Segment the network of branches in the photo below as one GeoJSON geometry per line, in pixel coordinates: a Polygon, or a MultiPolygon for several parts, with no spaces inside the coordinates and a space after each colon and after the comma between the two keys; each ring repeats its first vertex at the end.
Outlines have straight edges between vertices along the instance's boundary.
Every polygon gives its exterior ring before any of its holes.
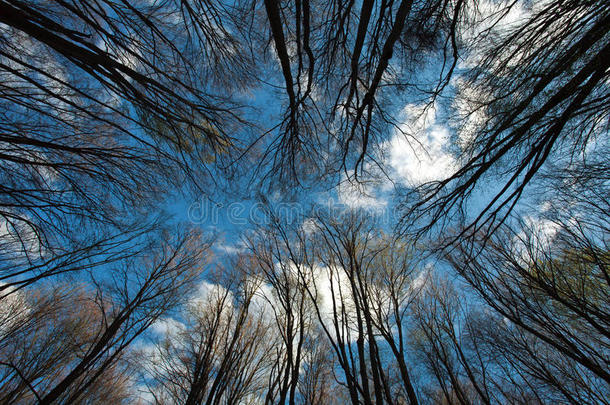
{"type": "Polygon", "coordinates": [[[610,404],[610,3],[603,0],[0,0],[0,403],[5,404],[419,404],[610,404]],[[197,223],[186,207],[196,200],[215,209],[226,203],[257,202],[259,222],[197,223]],[[297,218],[274,209],[284,201],[299,203],[297,218]],[[396,215],[378,215],[366,206],[382,207],[396,215]],[[345,204],[320,204],[320,198],[345,204]]]}

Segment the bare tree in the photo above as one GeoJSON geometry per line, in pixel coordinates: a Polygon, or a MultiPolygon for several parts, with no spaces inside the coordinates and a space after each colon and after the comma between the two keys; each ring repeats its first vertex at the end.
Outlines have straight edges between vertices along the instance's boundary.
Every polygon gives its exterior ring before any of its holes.
{"type": "Polygon", "coordinates": [[[465,212],[470,197],[476,190],[477,185],[492,178],[500,185],[493,188],[490,195],[483,197],[485,204],[475,213],[468,209],[467,224],[455,238],[476,234],[481,229],[491,232],[505,221],[519,200],[528,194],[525,187],[543,178],[539,173],[549,166],[549,162],[561,170],[570,169],[571,163],[590,155],[603,159],[607,152],[607,145],[603,139],[608,130],[608,71],[610,64],[608,57],[608,22],[610,10],[606,1],[573,2],[554,1],[532,6],[523,18],[508,27],[498,28],[507,13],[524,4],[512,2],[488,18],[491,28],[482,29],[467,48],[466,57],[474,65],[462,74],[458,92],[464,111],[456,111],[456,127],[462,130],[460,167],[449,178],[427,184],[417,190],[419,201],[408,200],[404,206],[403,224],[406,230],[415,224],[416,231],[429,230],[439,224],[451,224],[456,215],[465,212]]]}
{"type": "MultiPolygon", "coordinates": [[[[346,401],[353,403],[393,403],[400,398],[407,403],[418,403],[417,395],[406,355],[408,346],[406,326],[407,310],[419,287],[413,283],[418,270],[417,262],[409,258],[410,247],[406,243],[396,242],[376,231],[372,222],[354,213],[344,213],[339,221],[323,215],[316,216],[314,228],[304,231],[276,221],[262,232],[261,239],[269,267],[290,280],[298,281],[298,287],[305,296],[309,317],[315,319],[315,327],[307,330],[305,336],[311,336],[312,332],[325,337],[333,354],[334,370],[338,383],[346,389],[346,401]],[[389,368],[390,364],[397,369],[396,374],[389,368]]],[[[307,374],[303,377],[308,381],[313,377],[307,374]]]]}
{"type": "MultiPolygon", "coordinates": [[[[418,401],[405,355],[406,337],[404,331],[405,312],[417,290],[412,283],[417,270],[416,262],[409,260],[409,247],[401,242],[393,243],[376,229],[373,222],[353,211],[343,214],[340,221],[322,217],[317,218],[320,228],[312,243],[315,261],[328,269],[332,304],[330,314],[323,314],[327,309],[316,306],[319,319],[332,344],[344,373],[352,404],[362,400],[366,403],[392,403],[402,397],[405,402],[417,405],[418,401]],[[398,385],[392,384],[394,377],[387,366],[394,362],[398,366],[398,385]]],[[[310,292],[315,298],[321,288],[314,283],[315,290],[310,292]]]]}
{"type": "Polygon", "coordinates": [[[467,340],[470,325],[468,321],[469,311],[467,307],[462,301],[466,294],[458,294],[449,280],[435,276],[428,281],[422,293],[417,298],[412,315],[415,326],[409,331],[412,342],[412,350],[424,366],[426,374],[430,375],[434,384],[423,382],[421,390],[430,401],[440,403],[481,404],[501,403],[504,398],[496,398],[487,379],[487,364],[478,357],[479,353],[469,349],[467,340]]]}
{"type": "MultiPolygon", "coordinates": [[[[397,126],[394,110],[388,98],[407,88],[417,93],[419,84],[412,76],[416,62],[425,59],[427,54],[438,51],[440,60],[446,65],[441,69],[439,83],[430,87],[438,92],[446,85],[457,63],[458,41],[458,25],[461,21],[465,2],[448,0],[430,1],[365,1],[360,4],[353,1],[322,2],[305,0],[287,1],[268,0],[260,7],[266,18],[259,24],[268,29],[269,35],[259,34],[274,49],[270,52],[281,73],[285,105],[275,138],[269,143],[263,158],[272,168],[271,174],[279,176],[283,180],[305,180],[309,174],[315,176],[352,170],[356,179],[368,170],[366,163],[375,162],[375,141],[397,126]],[[305,174],[302,167],[308,168],[305,174]]],[[[253,14],[258,10],[252,5],[253,14]]]]}
{"type": "MultiPolygon", "coordinates": [[[[271,356],[273,364],[268,376],[267,389],[265,403],[283,403],[296,404],[299,384],[302,379],[302,370],[307,355],[306,351],[306,345],[314,330],[313,325],[314,320],[306,291],[301,282],[298,271],[291,259],[291,251],[287,249],[281,235],[275,235],[276,238],[266,238],[263,231],[260,240],[252,239],[248,242],[253,258],[252,276],[269,286],[269,291],[263,290],[259,292],[260,297],[267,302],[274,325],[274,329],[278,336],[279,343],[274,347],[271,356]]],[[[314,352],[316,347],[309,347],[314,352]]]]}
{"type": "Polygon", "coordinates": [[[142,353],[147,359],[137,362],[145,367],[143,378],[156,403],[219,404],[248,403],[264,396],[268,358],[268,351],[272,348],[268,323],[262,311],[252,302],[259,285],[246,277],[246,273],[238,269],[234,271],[227,271],[214,281],[224,280],[224,285],[206,282],[184,309],[182,320],[175,320],[173,326],[166,331],[159,341],[142,353]]]}
{"type": "Polygon", "coordinates": [[[563,214],[587,214],[572,217],[566,222],[555,216],[554,222],[547,217],[540,225],[523,223],[515,229],[506,225],[491,235],[483,234],[472,243],[462,241],[448,257],[453,267],[478,292],[485,302],[510,323],[496,341],[484,336],[478,338],[489,346],[509,345],[502,353],[506,366],[532,377],[546,390],[571,403],[596,403],[601,401],[608,389],[608,316],[606,303],[610,289],[608,270],[607,217],[596,215],[598,205],[591,200],[583,207],[576,199],[575,208],[563,214]]]}
{"type": "Polygon", "coordinates": [[[336,403],[340,403],[339,386],[335,383],[333,374],[334,362],[331,349],[322,331],[318,328],[318,334],[312,333],[306,337],[304,348],[303,372],[299,382],[299,386],[298,390],[302,397],[302,403],[318,405],[336,403]]]}
{"type": "MultiPolygon", "coordinates": [[[[109,268],[107,276],[92,280],[94,291],[85,291],[81,298],[72,300],[72,295],[55,303],[50,299],[50,307],[59,306],[54,313],[60,317],[67,315],[65,329],[61,329],[62,323],[54,324],[55,320],[42,318],[43,322],[38,329],[42,336],[48,336],[51,344],[42,351],[42,357],[33,359],[33,368],[43,375],[35,375],[42,387],[31,386],[39,403],[71,403],[80,399],[85,395],[89,398],[94,398],[95,388],[107,385],[108,374],[116,369],[127,347],[160,316],[180,302],[183,293],[187,292],[200,272],[206,247],[205,242],[194,233],[187,234],[165,241],[163,246],[151,251],[150,247],[138,256],[119,264],[117,268],[109,268]],[[66,310],[68,305],[75,311],[83,309],[79,302],[86,303],[87,311],[72,313],[66,310]],[[53,359],[45,360],[49,356],[60,356],[55,365],[53,359]],[[62,364],[61,355],[70,360],[62,364]],[[46,373],[51,373],[52,379],[45,379],[46,373]],[[70,325],[80,325],[71,331],[70,325]]],[[[17,335],[7,337],[8,344],[20,344],[17,335]]],[[[29,327],[19,327],[15,334],[28,333],[29,327]]],[[[32,343],[35,347],[43,343],[34,337],[32,343]]],[[[15,372],[23,374],[29,380],[26,374],[15,365],[15,372]]]]}
{"type": "Polygon", "coordinates": [[[235,134],[242,130],[245,122],[239,116],[239,106],[230,99],[231,90],[242,88],[248,81],[250,57],[240,50],[239,29],[233,29],[237,16],[226,8],[206,2],[167,2],[152,5],[148,2],[80,1],[39,2],[3,1],[0,5],[0,115],[0,226],[2,230],[2,276],[20,278],[33,273],[40,279],[49,274],[88,266],[83,263],[89,253],[95,261],[99,251],[111,249],[122,237],[126,241],[137,238],[143,223],[151,221],[150,212],[157,212],[166,193],[193,190],[200,192],[222,178],[217,174],[234,159],[233,153],[239,146],[235,134]]]}
{"type": "MultiPolygon", "coordinates": [[[[4,403],[31,403],[40,401],[42,395],[65,376],[73,363],[79,361],[79,356],[92,343],[96,333],[96,327],[101,321],[101,315],[96,304],[92,301],[85,285],[70,288],[66,285],[39,286],[35,291],[24,290],[2,301],[2,331],[0,338],[2,396],[0,400],[4,403]]],[[[128,371],[118,362],[103,371],[96,382],[88,387],[86,396],[89,401],[94,402],[104,399],[119,403],[123,402],[131,396],[128,387],[128,371]]]]}

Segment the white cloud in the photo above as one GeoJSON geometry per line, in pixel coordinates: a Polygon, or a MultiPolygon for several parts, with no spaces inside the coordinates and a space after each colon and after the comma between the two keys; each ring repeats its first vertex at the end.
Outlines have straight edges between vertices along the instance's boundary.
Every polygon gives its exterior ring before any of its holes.
{"type": "Polygon", "coordinates": [[[376,210],[381,209],[387,206],[387,201],[380,194],[379,184],[371,180],[366,180],[362,182],[358,182],[347,178],[344,173],[341,181],[336,189],[338,197],[339,203],[353,209],[369,209],[376,210]]]}
{"type": "MultiPolygon", "coordinates": [[[[490,38],[500,35],[504,35],[519,26],[525,19],[531,15],[531,11],[527,10],[523,2],[482,0],[477,2],[475,8],[468,8],[466,13],[471,22],[463,25],[465,27],[460,34],[463,41],[470,42],[477,42],[477,46],[470,47],[472,50],[464,57],[460,60],[458,68],[472,68],[478,66],[482,58],[483,52],[486,47],[496,45],[490,38]],[[506,10],[510,6],[508,12],[506,10]]],[[[541,0],[536,3],[542,3],[541,0]]]]}
{"type": "Polygon", "coordinates": [[[247,249],[246,245],[242,242],[237,242],[239,243],[231,244],[219,243],[214,246],[214,249],[219,252],[229,255],[232,255],[242,253],[247,249]]]}
{"type": "Polygon", "coordinates": [[[280,305],[277,301],[274,293],[272,287],[268,284],[252,277],[251,282],[257,286],[249,308],[249,312],[254,315],[259,315],[267,322],[272,323],[274,318],[275,311],[282,307],[280,305]]]}
{"type": "MultiPolygon", "coordinates": [[[[4,336],[11,328],[26,319],[31,310],[31,309],[27,302],[25,294],[21,291],[15,291],[15,287],[10,287],[0,292],[0,337],[4,336]]],[[[0,282],[0,287],[5,285],[5,283],[0,282]]]]}
{"type": "Polygon", "coordinates": [[[195,313],[198,311],[204,311],[207,307],[211,306],[213,307],[217,305],[222,301],[223,303],[223,310],[227,315],[234,310],[233,304],[234,298],[233,293],[221,285],[203,281],[198,289],[188,302],[188,308],[195,313]]]}
{"type": "Polygon", "coordinates": [[[184,330],[185,326],[182,322],[170,317],[166,317],[158,320],[151,325],[151,331],[159,335],[166,336],[171,336],[175,335],[180,331],[184,330]]]}
{"type": "Polygon", "coordinates": [[[425,287],[428,280],[433,269],[433,268],[430,264],[424,268],[424,270],[419,272],[415,278],[413,279],[409,285],[409,293],[413,293],[416,294],[425,287]]]}
{"type": "Polygon", "coordinates": [[[528,229],[529,229],[535,234],[537,238],[542,240],[544,242],[550,242],[554,237],[558,231],[560,227],[558,223],[545,219],[538,218],[532,217],[526,217],[525,221],[528,229]]]}
{"type": "Polygon", "coordinates": [[[513,237],[512,246],[515,256],[521,265],[526,266],[537,260],[539,254],[543,254],[552,246],[553,240],[560,228],[559,224],[550,220],[531,216],[524,217],[524,229],[513,237]]]}
{"type": "Polygon", "coordinates": [[[485,126],[489,119],[485,106],[490,102],[490,96],[491,92],[485,93],[481,87],[470,86],[466,81],[460,78],[456,78],[453,83],[457,90],[457,94],[452,104],[456,114],[456,118],[459,124],[457,128],[458,143],[462,150],[466,150],[471,146],[479,130],[485,126]]]}
{"type": "MultiPolygon", "coordinates": [[[[216,306],[223,300],[222,315],[228,319],[231,313],[234,309],[233,300],[234,298],[232,292],[228,291],[221,285],[203,281],[193,295],[189,298],[185,309],[193,315],[202,314],[207,310],[216,306]]],[[[151,325],[151,330],[156,334],[172,338],[177,336],[186,329],[186,325],[177,319],[169,317],[165,317],[160,319],[151,325]]]]}
{"type": "Polygon", "coordinates": [[[447,127],[437,123],[436,105],[426,108],[422,105],[416,105],[408,104],[404,110],[406,121],[388,142],[383,146],[387,151],[386,163],[390,166],[395,181],[411,186],[418,186],[427,182],[446,178],[456,170],[456,160],[447,150],[449,139],[449,131],[447,127]]]}
{"type": "Polygon", "coordinates": [[[28,222],[30,220],[28,216],[21,214],[15,214],[15,217],[9,219],[5,216],[0,217],[0,253],[14,259],[37,256],[44,257],[46,252],[36,231],[28,222]]]}
{"type": "Polygon", "coordinates": [[[315,233],[319,230],[320,226],[319,222],[314,218],[306,218],[301,225],[301,230],[306,236],[310,236],[315,233]]]}
{"type": "MultiPolygon", "coordinates": [[[[333,317],[336,309],[337,316],[341,319],[341,311],[345,310],[348,318],[355,321],[355,313],[350,284],[344,269],[336,267],[332,269],[326,266],[317,266],[297,265],[291,262],[282,265],[278,263],[277,266],[283,266],[282,270],[291,278],[296,282],[302,282],[304,277],[307,281],[311,294],[317,299],[315,303],[320,313],[321,320],[330,333],[334,335],[333,317]]],[[[277,293],[271,285],[254,281],[259,285],[252,301],[251,311],[261,314],[266,321],[273,325],[276,316],[280,319],[284,316],[282,306],[278,301],[277,293]]],[[[351,330],[355,330],[355,325],[350,322],[348,326],[351,330]]],[[[306,302],[308,306],[312,303],[308,294],[306,292],[308,298],[306,302]]],[[[351,338],[356,340],[356,335],[352,333],[351,338]]],[[[311,312],[312,317],[318,317],[315,313],[311,312]]],[[[312,332],[308,329],[306,333],[312,332]]],[[[295,324],[295,329],[299,326],[295,324]]],[[[275,330],[271,330],[272,335],[275,330]]]]}

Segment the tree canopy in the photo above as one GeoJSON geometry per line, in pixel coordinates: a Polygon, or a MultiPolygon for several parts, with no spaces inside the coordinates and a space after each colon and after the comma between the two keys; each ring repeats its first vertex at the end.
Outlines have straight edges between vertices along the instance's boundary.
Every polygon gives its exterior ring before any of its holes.
{"type": "Polygon", "coordinates": [[[0,0],[0,403],[373,404],[610,404],[610,137],[610,3],[600,0],[226,0],[0,0]]]}

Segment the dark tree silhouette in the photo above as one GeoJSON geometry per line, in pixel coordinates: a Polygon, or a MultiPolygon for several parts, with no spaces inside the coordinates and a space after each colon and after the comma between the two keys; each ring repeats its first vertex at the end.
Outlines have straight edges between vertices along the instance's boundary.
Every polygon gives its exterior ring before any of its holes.
{"type": "MultiPolygon", "coordinates": [[[[469,212],[468,224],[456,237],[471,235],[484,228],[489,232],[501,225],[525,193],[526,187],[540,177],[539,172],[551,162],[561,170],[569,169],[572,162],[581,160],[591,152],[600,157],[608,154],[607,144],[603,139],[608,129],[608,90],[610,10],[607,3],[602,1],[548,2],[532,9],[529,15],[509,28],[483,31],[468,48],[475,65],[462,75],[464,81],[461,86],[465,107],[456,126],[470,125],[461,140],[463,152],[459,169],[445,180],[427,184],[417,190],[417,200],[413,205],[410,198],[404,205],[404,230],[416,223],[416,231],[429,230],[435,225],[451,223],[457,213],[465,209],[476,186],[494,174],[499,185],[485,201],[482,209],[475,213],[469,212]]],[[[508,10],[501,10],[495,20],[505,15],[508,10]]],[[[516,2],[508,7],[518,6],[516,2]]]]}
{"type": "Polygon", "coordinates": [[[438,92],[446,86],[457,62],[457,44],[458,25],[463,19],[464,2],[460,0],[416,1],[363,1],[361,5],[353,1],[337,1],[323,2],[304,0],[288,1],[266,0],[262,11],[266,16],[263,26],[268,28],[273,49],[270,53],[281,70],[286,101],[282,119],[275,138],[269,145],[262,160],[271,164],[272,173],[284,181],[306,179],[308,174],[317,176],[351,170],[356,179],[368,171],[366,163],[375,162],[374,143],[398,124],[385,99],[392,94],[391,90],[410,89],[416,91],[418,84],[411,76],[423,53],[437,51],[446,65],[441,71],[438,85],[431,88],[438,92]]]}

